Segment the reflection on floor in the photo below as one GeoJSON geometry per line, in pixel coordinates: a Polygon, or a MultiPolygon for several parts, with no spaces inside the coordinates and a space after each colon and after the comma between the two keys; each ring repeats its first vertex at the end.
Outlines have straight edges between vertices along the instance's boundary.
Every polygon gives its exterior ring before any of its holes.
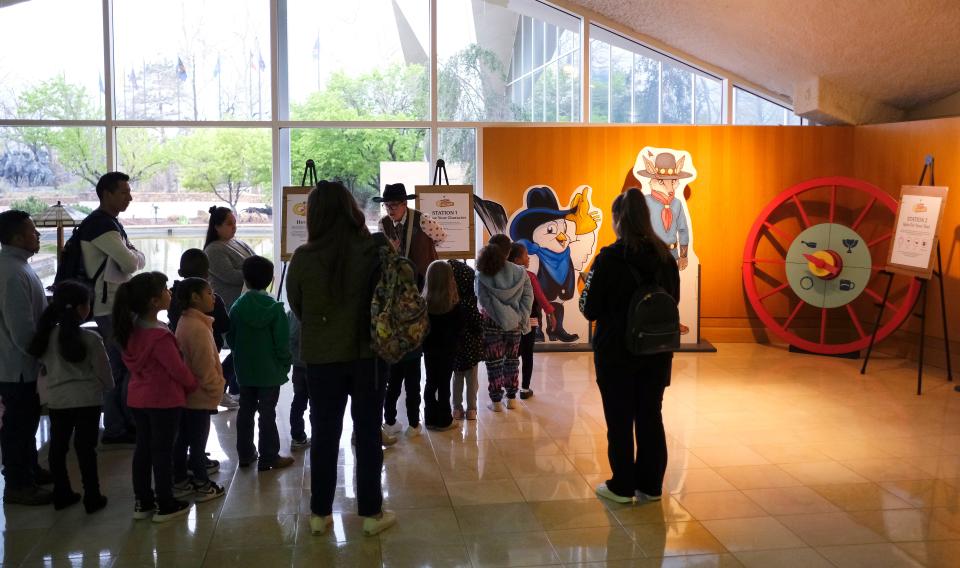
{"type": "MultiPolygon", "coordinates": [[[[928,373],[926,394],[915,397],[913,365],[898,359],[875,359],[869,377],[858,375],[858,362],[790,354],[781,348],[732,344],[720,346],[717,354],[685,354],[676,358],[674,381],[664,405],[671,453],[663,503],[621,507],[598,501],[592,488],[608,474],[602,412],[588,353],[539,355],[534,378],[535,397],[500,415],[481,408],[479,421],[465,423],[461,430],[405,439],[386,453],[383,477],[386,505],[398,513],[399,525],[377,537],[365,538],[355,513],[354,464],[347,427],[343,438],[334,530],[323,538],[309,535],[309,469],[299,454],[297,466],[279,473],[236,470],[232,412],[216,415],[209,450],[225,466],[215,478],[228,488],[227,498],[193,507],[189,519],[160,526],[131,520],[130,450],[101,451],[101,476],[111,505],[90,518],[77,506],[57,513],[51,508],[3,507],[2,566],[315,566],[525,566],[548,565],[621,566],[958,566],[960,553],[960,398],[936,371],[928,373]]],[[[288,385],[281,403],[282,439],[290,441],[286,421],[291,393],[288,385]]]]}

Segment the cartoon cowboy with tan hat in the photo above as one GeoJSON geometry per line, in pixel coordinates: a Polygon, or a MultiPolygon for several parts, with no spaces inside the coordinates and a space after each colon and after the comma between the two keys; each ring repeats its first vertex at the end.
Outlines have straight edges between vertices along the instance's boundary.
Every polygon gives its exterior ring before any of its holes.
{"type": "MultiPolygon", "coordinates": [[[[688,267],[688,251],[690,239],[689,222],[681,200],[676,197],[676,192],[686,183],[679,181],[694,176],[689,172],[683,171],[686,156],[681,156],[678,160],[671,152],[662,152],[655,155],[647,149],[646,155],[642,155],[644,169],[636,172],[641,176],[648,178],[651,192],[645,196],[651,215],[651,222],[655,233],[663,240],[677,261],[681,271],[688,267]]],[[[689,333],[689,328],[681,324],[681,333],[689,333]]]]}

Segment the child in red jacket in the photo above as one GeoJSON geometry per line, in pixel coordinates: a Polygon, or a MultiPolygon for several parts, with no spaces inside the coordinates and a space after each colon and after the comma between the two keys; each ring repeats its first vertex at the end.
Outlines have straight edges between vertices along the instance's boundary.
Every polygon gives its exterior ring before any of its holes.
{"type": "Polygon", "coordinates": [[[184,361],[173,333],[157,319],[158,312],[169,309],[171,294],[166,286],[167,276],[158,272],[149,272],[136,275],[118,289],[113,310],[114,334],[123,352],[123,360],[130,373],[127,401],[136,422],[136,447],[133,458],[133,484],[136,501],[133,519],[145,519],[153,515],[153,522],[162,522],[187,515],[190,503],[176,500],[173,495],[173,450],[181,412],[186,403],[186,394],[197,389],[198,382],[184,361]],[[151,486],[151,469],[153,474],[156,497],[151,486]]]}

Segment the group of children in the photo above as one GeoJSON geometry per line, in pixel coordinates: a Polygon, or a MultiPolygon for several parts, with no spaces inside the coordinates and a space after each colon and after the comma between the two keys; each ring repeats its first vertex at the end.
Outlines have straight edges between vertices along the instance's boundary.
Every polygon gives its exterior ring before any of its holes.
{"type": "MultiPolygon", "coordinates": [[[[202,502],[222,497],[226,491],[209,477],[219,469],[219,463],[206,457],[211,415],[216,413],[226,386],[219,353],[227,340],[234,356],[241,390],[237,422],[237,452],[241,468],[256,463],[259,471],[288,467],[295,459],[281,455],[275,410],[281,387],[288,379],[291,363],[291,329],[297,331],[281,304],[265,292],[273,279],[274,264],[259,255],[245,259],[242,268],[246,291],[229,310],[207,282],[209,263],[203,251],[192,248],[183,254],[179,273],[182,278],[169,289],[167,276],[158,272],[142,272],[118,288],[113,309],[114,340],[119,344],[129,376],[126,400],[136,423],[136,444],[133,457],[134,518],[161,522],[187,515],[191,501],[202,502]],[[254,418],[259,413],[259,441],[254,444],[254,418]],[[166,311],[169,325],[158,319],[166,311]]],[[[56,285],[52,301],[42,316],[31,350],[43,365],[41,394],[49,409],[51,427],[50,466],[54,479],[54,506],[59,510],[81,501],[81,496],[72,489],[66,467],[66,455],[70,438],[74,438],[84,491],[83,502],[88,514],[104,508],[108,501],[99,488],[96,453],[102,394],[114,385],[101,336],[81,326],[89,317],[92,291],[82,282],[68,281],[56,285]]],[[[292,449],[308,447],[302,416],[307,404],[303,379],[295,373],[295,411],[291,413],[292,449]]]]}
{"type": "MultiPolygon", "coordinates": [[[[299,359],[299,323],[266,291],[273,279],[274,264],[259,255],[245,259],[242,268],[246,291],[229,309],[206,281],[209,265],[205,252],[191,248],[181,256],[180,277],[169,290],[167,276],[159,272],[140,273],[118,288],[113,311],[114,339],[120,345],[129,375],[127,402],[136,423],[136,445],[133,456],[134,518],[161,522],[186,515],[191,501],[202,502],[222,497],[226,490],[209,478],[220,466],[206,454],[211,414],[215,414],[226,386],[219,353],[226,339],[232,351],[241,394],[237,419],[237,453],[240,467],[256,464],[260,471],[291,466],[295,459],[282,455],[275,413],[281,386],[287,382],[291,364],[294,393],[290,414],[292,450],[310,447],[303,417],[308,405],[305,365],[299,359]],[[259,440],[254,443],[254,418],[259,413],[259,440]],[[159,318],[166,311],[169,325],[159,318]]],[[[39,325],[31,350],[44,366],[42,391],[51,419],[50,467],[54,478],[54,505],[58,510],[82,501],[72,488],[65,465],[69,441],[73,436],[83,484],[83,504],[90,514],[108,504],[99,487],[96,452],[102,394],[114,385],[101,336],[81,326],[89,317],[92,290],[78,281],[59,283],[39,325]]],[[[434,261],[427,270],[424,292],[431,329],[421,348],[426,369],[424,424],[428,429],[445,430],[457,427],[457,421],[477,419],[477,364],[484,359],[491,366],[491,353],[499,348],[490,344],[488,329],[491,321],[476,293],[477,274],[464,261],[434,261]]],[[[408,402],[414,398],[416,407],[408,418],[408,434],[419,434],[419,372],[415,378],[406,382],[408,402]]],[[[514,359],[512,376],[506,378],[507,397],[512,401],[517,391],[518,352],[497,353],[497,366],[514,359]]],[[[502,257],[522,266],[526,257],[521,245],[494,243],[502,257]]],[[[524,378],[521,399],[533,395],[529,387],[531,353],[524,356],[524,378]]],[[[393,419],[384,425],[385,441],[398,431],[394,398],[393,419]]],[[[420,351],[410,356],[418,371],[420,351]]],[[[539,312],[535,305],[529,315],[532,322],[539,312]]],[[[523,268],[534,287],[536,279],[523,268]]],[[[505,378],[496,378],[498,390],[505,378]]],[[[386,417],[391,417],[389,396],[386,417]]]]}

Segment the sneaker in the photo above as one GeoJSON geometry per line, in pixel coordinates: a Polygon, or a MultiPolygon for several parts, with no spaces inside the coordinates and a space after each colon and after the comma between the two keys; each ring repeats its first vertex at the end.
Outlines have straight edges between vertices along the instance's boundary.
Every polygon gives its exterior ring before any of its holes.
{"type": "Polygon", "coordinates": [[[294,464],[296,460],[292,457],[286,456],[279,456],[276,460],[271,463],[264,463],[262,460],[258,462],[258,471],[268,471],[274,469],[282,469],[290,466],[294,464]]]}
{"type": "Polygon", "coordinates": [[[128,446],[132,447],[136,445],[136,438],[134,434],[127,433],[119,436],[107,436],[105,433],[101,438],[101,444],[105,446],[120,447],[128,446]]]}
{"type": "Polygon", "coordinates": [[[92,514],[107,507],[108,499],[101,494],[98,494],[93,496],[85,496],[83,500],[85,510],[87,514],[92,514]]]}
{"type": "Polygon", "coordinates": [[[192,480],[189,477],[173,484],[173,495],[175,499],[180,499],[180,500],[189,498],[194,492],[194,485],[192,480]]]}
{"type": "Polygon", "coordinates": [[[204,463],[206,470],[208,474],[213,474],[219,472],[220,466],[220,461],[211,459],[205,456],[204,459],[204,463]]]}
{"type": "Polygon", "coordinates": [[[383,428],[387,433],[391,435],[395,435],[400,434],[403,430],[402,425],[398,422],[395,421],[393,424],[384,424],[383,428]]]}
{"type": "Polygon", "coordinates": [[[518,407],[518,403],[516,399],[517,398],[508,398],[507,401],[506,408],[509,409],[515,409],[518,407]]]}
{"type": "Polygon", "coordinates": [[[31,506],[50,505],[53,501],[53,495],[51,491],[35,485],[19,488],[5,487],[2,501],[7,504],[15,504],[31,506]]]}
{"type": "Polygon", "coordinates": [[[259,460],[259,453],[254,453],[251,459],[247,460],[240,459],[238,462],[240,467],[243,468],[248,467],[259,460]]]}
{"type": "Polygon", "coordinates": [[[456,420],[460,421],[464,420],[464,414],[465,416],[463,409],[453,409],[453,419],[456,420]]]}
{"type": "Polygon", "coordinates": [[[316,536],[325,534],[328,529],[332,526],[332,515],[321,516],[317,515],[311,515],[310,521],[311,533],[316,536]]]}
{"type": "Polygon", "coordinates": [[[405,433],[408,438],[413,438],[421,435],[423,429],[422,425],[419,424],[415,426],[408,426],[405,433]]]}
{"type": "Polygon", "coordinates": [[[534,396],[532,389],[521,389],[519,394],[521,399],[525,400],[530,398],[534,396]]]}
{"type": "Polygon", "coordinates": [[[387,431],[385,427],[381,427],[381,442],[382,446],[388,447],[393,445],[397,443],[398,439],[395,435],[387,431]]]}
{"type": "Polygon", "coordinates": [[[474,409],[470,409],[466,411],[466,419],[469,420],[477,420],[477,411],[474,409]]]}
{"type": "Polygon", "coordinates": [[[74,492],[60,496],[55,496],[53,500],[54,510],[61,510],[80,502],[81,500],[81,494],[74,492]]]}
{"type": "Polygon", "coordinates": [[[491,402],[488,406],[488,408],[494,412],[502,412],[503,410],[503,406],[502,402],[498,401],[494,401],[496,402],[491,402]]]}
{"type": "Polygon", "coordinates": [[[311,443],[311,439],[305,435],[303,439],[295,439],[295,438],[291,440],[291,451],[297,451],[306,449],[310,447],[311,443]]]}
{"type": "Polygon", "coordinates": [[[596,487],[595,493],[600,497],[615,502],[615,503],[626,504],[632,503],[633,499],[632,497],[627,497],[621,496],[608,489],[604,482],[596,487]]]}
{"type": "Polygon", "coordinates": [[[152,521],[155,523],[160,523],[169,521],[181,517],[187,516],[190,508],[190,502],[175,500],[168,504],[169,505],[159,507],[153,517],[152,521]]]}
{"type": "Polygon", "coordinates": [[[229,394],[225,392],[222,396],[220,401],[218,405],[225,408],[228,410],[234,410],[239,408],[239,402],[233,397],[229,394]]]}
{"type": "Polygon", "coordinates": [[[154,513],[156,509],[154,501],[146,501],[136,500],[133,516],[133,520],[144,520],[150,518],[154,513]]]}
{"type": "Polygon", "coordinates": [[[393,526],[396,522],[396,515],[392,511],[382,510],[379,517],[365,517],[363,523],[363,533],[367,536],[373,536],[393,526]]]}
{"type": "Polygon", "coordinates": [[[221,497],[225,495],[225,489],[221,486],[211,481],[207,481],[205,482],[194,482],[193,485],[194,490],[193,497],[194,501],[198,503],[209,501],[221,497]]]}
{"type": "Polygon", "coordinates": [[[54,483],[54,479],[52,474],[49,470],[39,467],[36,471],[34,477],[34,482],[38,485],[50,485],[54,483]]]}
{"type": "Polygon", "coordinates": [[[435,426],[427,425],[426,427],[428,430],[440,432],[452,430],[457,428],[460,426],[454,421],[449,424],[445,426],[435,426]]]}
{"type": "Polygon", "coordinates": [[[638,490],[634,492],[636,499],[639,505],[640,504],[651,502],[656,502],[662,500],[662,495],[648,495],[638,490]]]}

